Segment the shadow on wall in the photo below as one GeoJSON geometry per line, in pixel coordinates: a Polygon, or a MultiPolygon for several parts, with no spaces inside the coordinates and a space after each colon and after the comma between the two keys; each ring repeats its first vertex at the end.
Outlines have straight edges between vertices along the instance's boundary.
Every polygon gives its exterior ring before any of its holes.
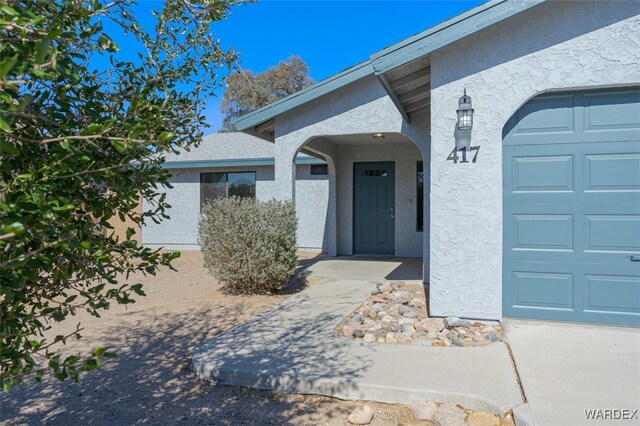
{"type": "Polygon", "coordinates": [[[432,81],[433,89],[460,79],[564,42],[623,20],[636,16],[638,12],[637,1],[622,1],[613,3],[598,1],[566,1],[564,2],[545,2],[506,21],[501,22],[472,36],[474,38],[472,44],[466,37],[444,49],[461,53],[448,56],[447,69],[446,73],[440,73],[438,81],[432,81]],[[504,38],[503,34],[513,34],[504,38]],[[538,24],[531,25],[532,21],[538,24]]]}
{"type": "MultiPolygon", "coordinates": [[[[547,94],[540,94],[531,99],[526,103],[511,116],[503,128],[502,133],[503,140],[511,133],[515,133],[518,131],[517,126],[528,119],[535,120],[535,116],[547,110],[552,110],[556,108],[564,108],[568,109],[574,106],[581,105],[585,107],[590,106],[581,96],[596,92],[602,92],[602,88],[583,90],[581,91],[573,90],[569,92],[554,92],[547,94]],[[571,107],[562,105],[562,99],[570,100],[571,107]]],[[[630,86],[632,87],[616,88],[606,90],[611,93],[626,93],[627,96],[598,97],[598,106],[603,107],[613,107],[622,105],[622,108],[628,109],[633,108],[638,104],[638,92],[640,92],[640,86],[630,86]],[[628,96],[630,91],[635,91],[637,96],[628,96]]],[[[525,129],[524,134],[528,133],[525,129]]]]}
{"type": "MultiPolygon", "coordinates": [[[[237,298],[238,302],[232,307],[226,306],[186,307],[182,312],[167,314],[163,307],[124,314],[113,321],[116,325],[104,327],[97,336],[93,335],[85,343],[88,348],[107,339],[120,358],[110,361],[102,368],[84,375],[80,386],[73,383],[47,379],[40,383],[30,383],[28,388],[17,389],[8,395],[0,395],[0,424],[39,424],[44,423],[57,425],[92,424],[102,425],[125,424],[162,424],[171,425],[182,422],[193,424],[255,424],[256,420],[272,424],[293,424],[298,416],[307,416],[320,411],[322,406],[298,404],[270,392],[250,392],[242,388],[215,386],[198,379],[190,369],[191,355],[194,347],[231,327],[247,317],[254,306],[237,298]]],[[[287,365],[293,366],[302,361],[320,363],[328,371],[339,368],[348,377],[367,366],[343,352],[334,357],[319,356],[309,361],[308,354],[287,350],[288,344],[302,336],[315,332],[314,325],[300,319],[287,330],[258,329],[262,333],[280,333],[279,341],[283,344],[283,350],[266,358],[257,354],[243,353],[254,338],[252,334],[244,335],[232,334],[233,362],[239,367],[253,363],[262,365],[266,361],[287,359],[287,365]]]]}

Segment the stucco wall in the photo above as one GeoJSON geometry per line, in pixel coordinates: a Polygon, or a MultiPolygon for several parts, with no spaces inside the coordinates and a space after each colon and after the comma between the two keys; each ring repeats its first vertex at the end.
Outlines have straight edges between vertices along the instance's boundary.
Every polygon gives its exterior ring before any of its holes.
{"type": "MultiPolygon", "coordinates": [[[[169,247],[191,249],[198,249],[197,237],[197,229],[200,210],[200,173],[209,172],[256,171],[256,199],[267,200],[273,198],[274,190],[274,177],[273,168],[269,166],[252,167],[221,168],[209,169],[191,169],[173,170],[171,181],[173,188],[165,191],[167,195],[166,201],[172,206],[166,213],[171,217],[157,225],[151,221],[143,227],[143,244],[154,246],[161,245],[169,247]]],[[[142,208],[148,208],[145,202],[142,208]]]]}
{"type": "Polygon", "coordinates": [[[413,143],[395,144],[386,144],[382,142],[377,145],[357,145],[353,146],[345,145],[339,146],[338,163],[338,171],[340,178],[338,188],[338,219],[339,239],[338,254],[345,255],[353,254],[353,166],[355,162],[388,161],[395,162],[395,255],[405,257],[423,257],[422,232],[417,232],[417,208],[416,199],[417,191],[416,182],[417,162],[422,160],[420,152],[413,143]]]}
{"type": "Polygon", "coordinates": [[[433,53],[431,60],[432,86],[431,99],[431,238],[430,305],[432,315],[453,315],[474,318],[501,319],[502,277],[502,129],[509,117],[530,98],[544,91],[640,83],[640,20],[637,2],[604,2],[549,2],[433,53]],[[475,110],[472,146],[480,146],[477,163],[455,164],[446,160],[454,146],[453,134],[458,100],[465,87],[472,98],[475,110]]]}
{"type": "Polygon", "coordinates": [[[401,132],[402,118],[393,103],[375,77],[368,76],[294,110],[276,118],[275,123],[276,156],[275,171],[277,198],[290,199],[293,195],[293,171],[292,162],[300,148],[307,142],[317,136],[345,135],[378,132],[401,132]]]}
{"type": "Polygon", "coordinates": [[[304,249],[321,250],[326,251],[327,245],[325,231],[328,212],[329,188],[329,180],[327,175],[311,175],[310,171],[311,165],[298,165],[296,168],[296,175],[295,190],[297,195],[295,207],[298,219],[298,232],[297,241],[299,248],[304,249]]]}
{"type": "MultiPolygon", "coordinates": [[[[281,200],[294,197],[292,160],[301,147],[309,142],[330,140],[331,136],[348,135],[369,135],[376,132],[391,133],[406,133],[423,152],[428,151],[429,137],[427,120],[414,126],[407,125],[375,76],[368,76],[278,117],[275,121],[276,151],[276,192],[281,200]]],[[[339,234],[338,247],[333,254],[352,254],[352,224],[344,218],[351,218],[352,204],[352,162],[359,161],[390,160],[389,158],[370,149],[371,145],[347,148],[325,143],[329,147],[323,150],[320,143],[318,151],[326,155],[330,169],[335,165],[336,172],[331,179],[336,179],[337,197],[329,197],[329,211],[339,212],[343,219],[328,220],[326,233],[334,237],[339,234]],[[361,152],[363,156],[355,160],[355,151],[361,152]],[[352,155],[350,160],[342,159],[345,155],[352,155]],[[344,197],[341,202],[336,199],[340,196],[344,197]]],[[[415,232],[415,218],[406,223],[404,213],[396,221],[396,254],[402,256],[424,256],[425,277],[428,277],[428,250],[424,252],[423,247],[428,247],[424,240],[429,231],[422,233],[415,232]]],[[[408,144],[412,167],[402,170],[397,164],[396,169],[400,174],[396,182],[398,191],[396,205],[400,206],[400,200],[409,199],[403,192],[411,192],[413,199],[412,206],[402,206],[401,209],[409,217],[415,208],[415,161],[420,158],[420,151],[408,144]],[[406,177],[412,184],[407,188],[400,184],[406,177]]],[[[428,178],[428,152],[426,152],[425,172],[428,178]]],[[[428,206],[428,191],[425,191],[425,206],[428,206]]],[[[295,198],[298,203],[300,195],[295,188],[295,198]]],[[[409,161],[400,154],[399,160],[409,161]]],[[[428,227],[428,219],[424,221],[428,227]]]]}
{"type": "MultiPolygon", "coordinates": [[[[275,198],[274,168],[270,166],[254,166],[246,167],[173,170],[171,182],[173,188],[166,191],[168,203],[172,206],[166,213],[171,217],[157,225],[151,221],[142,228],[142,240],[144,245],[155,247],[160,246],[173,249],[199,249],[197,231],[200,209],[200,173],[207,172],[223,172],[256,171],[256,199],[265,201],[275,198]]],[[[318,206],[324,205],[326,210],[328,187],[328,181],[327,176],[310,176],[310,165],[300,165],[298,185],[301,194],[304,194],[305,202],[298,205],[297,210],[299,221],[298,243],[301,247],[321,250],[323,246],[325,222],[318,211],[318,206]]],[[[143,203],[144,210],[150,208],[147,204],[143,203]]]]}

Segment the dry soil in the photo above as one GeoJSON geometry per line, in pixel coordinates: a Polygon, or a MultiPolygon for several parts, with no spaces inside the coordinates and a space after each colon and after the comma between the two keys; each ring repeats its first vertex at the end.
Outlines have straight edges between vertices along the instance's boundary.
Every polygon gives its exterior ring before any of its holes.
{"type": "MultiPolygon", "coordinates": [[[[54,334],[73,329],[79,321],[83,326],[82,339],[68,344],[64,352],[88,354],[97,346],[111,347],[120,357],[109,361],[100,369],[84,374],[80,385],[47,378],[42,383],[28,382],[26,386],[0,397],[0,424],[109,425],[149,424],[282,425],[344,425],[351,410],[364,402],[344,401],[326,397],[303,395],[292,395],[238,388],[217,386],[197,379],[189,367],[192,349],[201,342],[226,330],[298,291],[300,286],[275,296],[229,296],[222,293],[219,284],[203,269],[200,252],[184,252],[174,264],[178,271],[163,270],[156,277],[141,277],[147,297],[138,297],[137,303],[127,306],[114,306],[99,319],[83,314],[55,326],[54,334]]],[[[417,424],[407,406],[370,403],[376,413],[372,424],[417,424]]],[[[314,261],[310,256],[303,256],[302,264],[314,261]]]]}

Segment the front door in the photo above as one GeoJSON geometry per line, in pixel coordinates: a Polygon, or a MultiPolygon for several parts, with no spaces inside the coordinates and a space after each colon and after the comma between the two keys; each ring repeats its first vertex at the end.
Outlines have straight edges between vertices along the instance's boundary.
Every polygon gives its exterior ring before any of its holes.
{"type": "Polygon", "coordinates": [[[394,255],[395,224],[395,183],[394,174],[395,164],[391,162],[354,163],[354,254],[394,255]]]}

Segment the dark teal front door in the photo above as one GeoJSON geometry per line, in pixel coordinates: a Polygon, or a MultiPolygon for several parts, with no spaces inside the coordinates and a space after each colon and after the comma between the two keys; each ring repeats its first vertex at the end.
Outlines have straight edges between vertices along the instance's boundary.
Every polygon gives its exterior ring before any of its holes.
{"type": "Polygon", "coordinates": [[[393,162],[367,162],[367,163],[354,163],[354,254],[394,255],[395,228],[395,180],[394,176],[395,166],[393,162]]]}
{"type": "Polygon", "coordinates": [[[549,94],[535,98],[521,108],[505,129],[503,150],[504,224],[503,310],[505,316],[632,325],[640,325],[640,89],[631,89],[549,94]]]}

